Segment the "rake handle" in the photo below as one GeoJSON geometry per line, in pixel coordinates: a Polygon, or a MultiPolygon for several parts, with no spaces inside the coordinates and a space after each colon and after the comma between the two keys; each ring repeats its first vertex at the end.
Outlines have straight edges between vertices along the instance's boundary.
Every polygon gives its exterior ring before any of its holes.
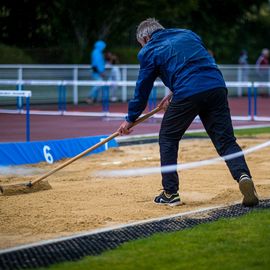
{"type": "MultiPolygon", "coordinates": [[[[116,137],[119,136],[119,132],[115,132],[108,137],[96,144],[87,149],[79,154],[60,165],[59,166],[43,175],[31,182],[30,181],[30,186],[31,186],[37,183],[65,167],[94,150],[110,141],[116,137]]],[[[135,126],[149,118],[153,115],[163,109],[162,108],[158,106],[153,110],[143,116],[139,118],[134,122],[132,124],[130,128],[134,127],[135,126]]]]}

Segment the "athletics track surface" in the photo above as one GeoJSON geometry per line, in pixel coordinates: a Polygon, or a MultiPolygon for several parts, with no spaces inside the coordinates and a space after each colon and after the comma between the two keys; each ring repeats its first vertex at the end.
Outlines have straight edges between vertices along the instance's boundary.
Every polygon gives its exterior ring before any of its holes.
{"type": "MultiPolygon", "coordinates": [[[[31,141],[55,140],[69,138],[85,137],[99,135],[109,135],[115,132],[123,120],[123,118],[92,117],[86,116],[82,117],[78,116],[62,116],[58,115],[54,116],[44,115],[31,115],[31,124],[30,128],[31,132],[31,141]]],[[[25,115],[13,114],[6,114],[0,113],[0,142],[12,142],[25,141],[25,115]]],[[[149,120],[135,127],[133,134],[143,134],[158,133],[161,119],[149,119],[149,120]]],[[[230,99],[231,114],[236,115],[247,116],[247,98],[237,98],[235,99],[230,99]]],[[[67,111],[86,111],[101,112],[103,107],[99,104],[93,105],[82,104],[75,106],[67,104],[67,111]]],[[[270,98],[262,98],[259,103],[260,105],[258,113],[265,116],[270,116],[270,98]]],[[[252,121],[233,121],[233,126],[236,127],[250,125],[270,125],[270,122],[258,122],[250,120],[252,121]]],[[[127,112],[127,104],[122,104],[118,103],[110,106],[110,112],[127,112]]],[[[198,122],[194,122],[189,129],[201,129],[203,128],[202,124],[198,122]]],[[[38,107],[38,109],[47,110],[45,109],[57,110],[57,105],[38,107]]],[[[37,109],[35,105],[31,105],[31,109],[37,109]]]]}

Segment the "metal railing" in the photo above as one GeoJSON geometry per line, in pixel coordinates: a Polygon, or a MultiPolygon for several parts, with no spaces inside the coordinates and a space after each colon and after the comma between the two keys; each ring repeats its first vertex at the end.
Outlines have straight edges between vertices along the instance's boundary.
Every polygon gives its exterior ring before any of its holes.
{"type": "MultiPolygon", "coordinates": [[[[64,114],[66,102],[77,104],[81,101],[85,100],[87,94],[92,86],[98,85],[108,87],[112,85],[118,86],[118,98],[124,103],[133,96],[136,80],[138,75],[139,65],[118,65],[121,75],[121,81],[91,81],[91,67],[88,65],[0,65],[0,89],[15,90],[23,90],[30,87],[32,91],[33,95],[30,103],[58,103],[59,109],[64,114]]],[[[219,65],[220,68],[226,82],[230,96],[247,96],[250,104],[251,100],[250,97],[254,98],[254,119],[259,120],[257,116],[257,98],[259,95],[270,96],[270,67],[268,66],[260,70],[254,65],[245,66],[233,65],[219,65]]],[[[158,79],[155,83],[156,90],[155,95],[155,100],[162,97],[169,91],[158,79]]],[[[112,66],[107,64],[105,72],[109,79],[112,66]]],[[[20,107],[20,97],[17,105],[20,107]]],[[[248,112],[249,119],[251,112],[248,112]]],[[[265,119],[269,118],[268,114],[265,119]]],[[[248,107],[251,108],[251,103],[248,107]]]]}
{"type": "MultiPolygon", "coordinates": [[[[0,65],[0,80],[15,80],[19,82],[22,81],[75,81],[87,81],[91,80],[91,67],[88,65],[0,65]]],[[[219,67],[224,77],[225,81],[242,82],[270,82],[270,66],[266,66],[262,69],[258,69],[255,65],[242,66],[238,65],[220,65],[219,67]]],[[[139,65],[117,65],[121,74],[121,81],[125,82],[128,81],[135,81],[138,75],[139,65]]],[[[77,104],[80,100],[78,89],[79,85],[75,82],[72,86],[72,100],[74,104],[77,104]]],[[[121,93],[119,97],[124,103],[129,99],[128,89],[129,85],[123,84],[121,87],[121,93]]],[[[233,94],[240,96],[243,94],[243,87],[238,86],[233,94]]],[[[107,64],[105,73],[109,77],[112,66],[107,64]]],[[[21,90],[22,84],[17,84],[17,90],[21,90]]]]}
{"type": "MultiPolygon", "coordinates": [[[[16,86],[19,91],[23,90],[26,86],[32,90],[32,86],[51,86],[56,87],[58,91],[53,90],[57,96],[58,107],[58,111],[36,111],[35,114],[49,114],[74,115],[75,112],[67,112],[66,107],[67,99],[66,88],[76,86],[76,88],[84,86],[90,87],[91,86],[102,86],[102,112],[98,114],[101,116],[119,116],[119,112],[114,115],[109,112],[109,87],[117,85],[120,87],[130,87],[134,88],[136,84],[136,81],[90,81],[84,80],[82,81],[66,80],[0,80],[0,85],[11,86],[16,86]]],[[[270,91],[270,82],[235,82],[231,81],[226,83],[228,89],[239,88],[246,90],[247,102],[247,109],[246,116],[234,116],[234,120],[257,120],[270,121],[270,114],[263,117],[257,117],[257,110],[258,106],[257,102],[257,98],[260,88],[264,88],[270,91]]],[[[168,90],[161,81],[156,81],[150,98],[151,102],[150,106],[155,106],[157,98],[157,88],[163,88],[163,97],[168,90]]],[[[97,112],[89,112],[87,113],[77,112],[75,114],[91,116],[97,116],[97,112]]],[[[21,101],[18,97],[17,105],[17,109],[21,111],[21,101]]],[[[0,112],[6,112],[2,108],[0,112]]],[[[35,91],[32,91],[34,96],[35,91]]]]}

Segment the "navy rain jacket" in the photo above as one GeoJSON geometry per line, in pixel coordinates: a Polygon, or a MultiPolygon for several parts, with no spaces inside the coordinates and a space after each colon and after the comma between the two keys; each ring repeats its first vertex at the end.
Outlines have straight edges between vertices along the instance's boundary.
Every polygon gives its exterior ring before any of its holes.
{"type": "Polygon", "coordinates": [[[181,100],[198,93],[217,88],[226,87],[223,77],[214,60],[205,47],[200,37],[190,30],[182,29],[162,29],[154,32],[150,40],[139,52],[138,57],[140,64],[140,68],[135,90],[134,97],[129,103],[128,112],[126,119],[129,122],[133,122],[139,117],[146,107],[149,96],[156,78],[159,77],[162,81],[173,93],[173,100],[181,100]]]}

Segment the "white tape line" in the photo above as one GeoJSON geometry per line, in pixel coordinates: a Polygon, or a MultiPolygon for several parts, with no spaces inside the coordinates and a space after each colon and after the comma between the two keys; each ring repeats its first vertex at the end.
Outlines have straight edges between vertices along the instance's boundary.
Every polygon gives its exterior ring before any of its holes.
{"type": "Polygon", "coordinates": [[[234,159],[243,155],[247,155],[248,154],[270,146],[270,141],[265,142],[249,148],[243,151],[242,151],[224,156],[206,160],[187,163],[167,166],[159,167],[138,168],[134,169],[122,170],[114,170],[98,172],[97,174],[100,176],[113,177],[120,177],[146,175],[160,173],[161,171],[166,173],[167,172],[172,172],[176,170],[185,170],[203,166],[207,166],[210,165],[215,164],[221,161],[225,161],[229,160],[234,159]]]}
{"type": "Polygon", "coordinates": [[[23,91],[19,90],[14,91],[10,90],[0,90],[0,96],[3,97],[30,97],[32,96],[32,92],[28,90],[23,91]]]}

